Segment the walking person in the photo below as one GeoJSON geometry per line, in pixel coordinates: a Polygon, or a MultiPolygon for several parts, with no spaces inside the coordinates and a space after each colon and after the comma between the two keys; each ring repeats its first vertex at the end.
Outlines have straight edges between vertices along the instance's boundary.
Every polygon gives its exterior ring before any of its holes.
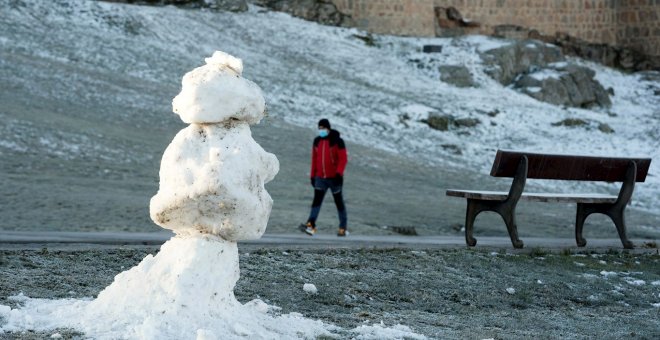
{"type": "Polygon", "coordinates": [[[309,217],[306,223],[300,225],[300,230],[312,236],[316,233],[316,221],[319,214],[324,197],[329,188],[331,192],[337,209],[339,221],[339,228],[336,236],[347,236],[347,211],[342,197],[343,177],[347,162],[347,151],[343,140],[338,131],[331,129],[330,122],[326,119],[321,119],[318,123],[318,137],[314,138],[311,160],[310,182],[314,189],[314,196],[309,217]]]}

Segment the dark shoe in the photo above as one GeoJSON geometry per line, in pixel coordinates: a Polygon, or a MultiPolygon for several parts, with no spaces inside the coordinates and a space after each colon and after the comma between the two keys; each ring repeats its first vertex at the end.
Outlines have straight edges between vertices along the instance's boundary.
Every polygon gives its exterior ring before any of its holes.
{"type": "Polygon", "coordinates": [[[338,231],[337,236],[340,237],[344,237],[349,235],[349,232],[344,228],[339,228],[338,231]]]}

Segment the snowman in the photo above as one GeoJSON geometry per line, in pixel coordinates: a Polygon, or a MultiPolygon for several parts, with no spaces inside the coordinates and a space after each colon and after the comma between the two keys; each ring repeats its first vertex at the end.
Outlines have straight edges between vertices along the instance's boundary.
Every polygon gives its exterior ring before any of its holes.
{"type": "MultiPolygon", "coordinates": [[[[277,320],[265,314],[268,307],[258,299],[243,305],[234,298],[233,289],[240,276],[237,241],[260,238],[265,231],[273,201],[263,186],[279,172],[279,162],[275,156],[263,150],[251,136],[250,125],[259,123],[265,114],[265,101],[260,88],[254,83],[242,77],[243,61],[218,50],[201,66],[184,75],[181,92],[173,99],[173,110],[189,125],[178,133],[165,151],[161,161],[159,190],[150,203],[150,216],[157,225],[175,232],[175,236],[164,244],[156,256],[149,255],[138,265],[116,276],[114,282],[89,303],[85,319],[101,319],[116,315],[122,336],[146,339],[171,338],[186,339],[243,338],[272,338],[277,320]]],[[[93,334],[99,334],[99,330],[90,329],[90,322],[85,322],[82,328],[93,334]]],[[[325,332],[316,324],[314,334],[325,332]]]]}
{"type": "Polygon", "coordinates": [[[260,88],[254,83],[241,77],[243,66],[241,60],[219,51],[206,60],[206,64],[184,75],[181,93],[173,99],[173,109],[189,126],[178,133],[163,155],[160,172],[160,187],[158,193],[151,199],[150,214],[155,223],[181,236],[194,234],[218,236],[227,241],[247,240],[260,238],[264,233],[272,205],[272,200],[264,188],[264,183],[269,182],[279,170],[279,163],[275,156],[264,151],[252,138],[249,125],[258,123],[264,116],[265,101],[260,88]]]}

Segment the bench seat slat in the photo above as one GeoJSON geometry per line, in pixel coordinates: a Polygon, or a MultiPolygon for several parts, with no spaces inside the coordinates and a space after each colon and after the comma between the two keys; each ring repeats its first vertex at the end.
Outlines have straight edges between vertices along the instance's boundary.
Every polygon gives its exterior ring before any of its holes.
{"type": "MultiPolygon", "coordinates": [[[[618,197],[612,195],[593,193],[588,193],[584,194],[580,193],[570,193],[566,194],[558,193],[523,193],[521,199],[521,200],[541,202],[572,203],[614,203],[618,197]]],[[[500,191],[489,191],[461,190],[449,189],[446,193],[447,196],[459,197],[472,199],[489,200],[504,200],[508,197],[508,192],[500,191]]]]}

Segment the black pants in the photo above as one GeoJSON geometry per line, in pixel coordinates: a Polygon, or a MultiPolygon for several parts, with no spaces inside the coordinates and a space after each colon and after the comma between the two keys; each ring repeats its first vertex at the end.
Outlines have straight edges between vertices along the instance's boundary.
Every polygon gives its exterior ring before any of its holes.
{"type": "Polygon", "coordinates": [[[322,203],[326,192],[329,188],[332,193],[338,214],[339,222],[339,228],[346,229],[347,227],[347,213],[342,194],[342,186],[336,185],[332,179],[315,178],[314,194],[314,198],[312,203],[310,215],[307,222],[315,223],[320,212],[322,203]]]}

